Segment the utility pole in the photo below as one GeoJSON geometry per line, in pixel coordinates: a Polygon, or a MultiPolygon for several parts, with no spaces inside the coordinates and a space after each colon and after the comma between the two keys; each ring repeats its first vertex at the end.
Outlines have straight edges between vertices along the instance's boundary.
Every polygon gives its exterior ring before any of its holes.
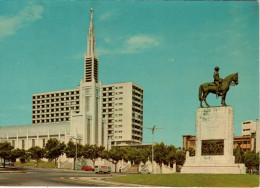
{"type": "Polygon", "coordinates": [[[70,137],[73,139],[75,139],[76,143],[76,158],[74,168],[74,170],[76,170],[77,162],[77,140],[81,140],[74,137],[70,137]]]}
{"type": "Polygon", "coordinates": [[[162,129],[165,127],[160,127],[156,128],[156,125],[154,125],[153,128],[147,127],[142,127],[144,128],[152,130],[152,174],[154,174],[154,147],[153,149],[154,145],[154,132],[156,129],[162,129]]]}

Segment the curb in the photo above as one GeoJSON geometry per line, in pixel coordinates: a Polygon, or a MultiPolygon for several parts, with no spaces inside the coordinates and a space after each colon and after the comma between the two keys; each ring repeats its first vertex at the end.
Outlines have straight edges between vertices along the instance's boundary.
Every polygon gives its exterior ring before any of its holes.
{"type": "Polygon", "coordinates": [[[0,173],[26,173],[28,172],[22,171],[0,171],[0,173]]]}
{"type": "Polygon", "coordinates": [[[124,183],[111,181],[109,180],[111,177],[77,177],[71,177],[67,178],[63,177],[64,178],[60,178],[60,180],[65,181],[66,181],[83,184],[87,183],[87,184],[100,186],[111,187],[161,187],[159,186],[148,185],[136,184],[124,183]]]}

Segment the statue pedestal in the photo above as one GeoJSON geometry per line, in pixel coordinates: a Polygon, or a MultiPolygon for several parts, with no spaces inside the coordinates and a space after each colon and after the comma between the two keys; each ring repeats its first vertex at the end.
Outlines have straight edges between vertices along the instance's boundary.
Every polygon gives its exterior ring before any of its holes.
{"type": "Polygon", "coordinates": [[[197,109],[196,114],[196,152],[194,157],[189,157],[187,154],[185,163],[180,173],[212,173],[245,174],[246,170],[244,164],[235,164],[235,158],[233,155],[233,134],[234,130],[233,126],[234,122],[234,112],[232,107],[229,106],[225,107],[219,107],[201,108],[197,109]]]}

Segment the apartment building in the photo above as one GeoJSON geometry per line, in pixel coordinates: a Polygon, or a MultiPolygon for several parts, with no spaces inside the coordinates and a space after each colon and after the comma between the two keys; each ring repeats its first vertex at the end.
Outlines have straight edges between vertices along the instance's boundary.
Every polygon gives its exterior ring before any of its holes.
{"type": "Polygon", "coordinates": [[[257,122],[255,121],[250,120],[242,122],[241,128],[241,132],[242,136],[250,136],[255,133],[256,133],[257,122]]]}
{"type": "Polygon", "coordinates": [[[72,110],[79,114],[80,106],[79,100],[80,96],[80,90],[78,89],[73,89],[71,90],[67,90],[51,92],[36,94],[35,93],[32,97],[32,124],[49,123],[57,122],[70,121],[70,113],[72,110]]]}
{"type": "Polygon", "coordinates": [[[109,85],[103,85],[103,118],[107,118],[108,132],[108,142],[112,146],[121,145],[140,144],[142,143],[143,129],[143,88],[132,82],[128,82],[124,83],[117,83],[109,85]]]}

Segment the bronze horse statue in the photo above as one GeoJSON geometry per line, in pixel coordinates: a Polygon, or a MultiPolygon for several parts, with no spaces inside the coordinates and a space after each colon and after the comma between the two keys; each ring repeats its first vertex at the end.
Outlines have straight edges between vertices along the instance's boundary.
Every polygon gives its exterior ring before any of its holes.
{"type": "MultiPolygon", "coordinates": [[[[238,73],[236,73],[228,76],[222,80],[222,83],[219,89],[219,91],[221,94],[222,98],[221,102],[222,106],[227,106],[225,101],[226,95],[229,89],[231,84],[234,83],[236,84],[234,85],[238,85],[238,73]]],[[[210,107],[206,100],[207,95],[210,93],[216,94],[216,86],[214,83],[208,82],[209,83],[205,83],[201,85],[200,84],[199,90],[199,94],[200,106],[203,107],[202,102],[203,100],[208,107],[210,107]],[[203,93],[203,97],[202,95],[203,93]]]]}

